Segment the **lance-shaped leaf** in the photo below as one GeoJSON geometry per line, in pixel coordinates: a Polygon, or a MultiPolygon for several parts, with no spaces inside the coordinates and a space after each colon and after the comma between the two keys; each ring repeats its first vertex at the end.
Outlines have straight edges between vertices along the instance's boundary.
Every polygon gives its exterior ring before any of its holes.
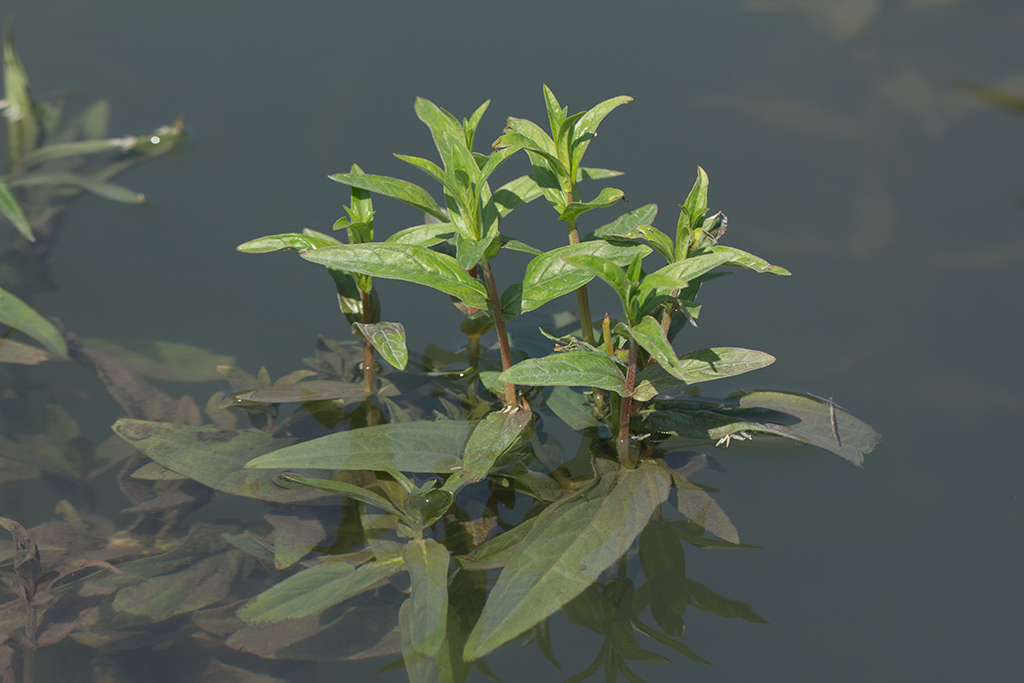
{"type": "Polygon", "coordinates": [[[761,273],[767,273],[784,276],[792,275],[786,268],[773,265],[760,257],[735,248],[722,245],[714,245],[707,250],[712,253],[730,254],[730,258],[725,265],[741,267],[761,273]]]}
{"type": "Polygon", "coordinates": [[[217,365],[234,365],[236,358],[215,354],[205,349],[188,345],[160,341],[129,339],[87,339],[82,342],[87,348],[99,351],[115,358],[128,365],[145,377],[169,381],[198,382],[221,380],[223,375],[217,370],[217,365]]]}
{"type": "Polygon", "coordinates": [[[571,151],[571,168],[575,169],[579,167],[582,158],[591,141],[595,136],[597,128],[606,116],[614,109],[621,105],[632,101],[633,97],[625,96],[619,96],[602,102],[590,109],[579,119],[574,128],[574,138],[571,151]]]}
{"type": "Polygon", "coordinates": [[[634,339],[656,359],[661,367],[674,377],[681,380],[685,380],[686,367],[677,356],[659,322],[651,316],[645,316],[638,324],[631,327],[630,332],[634,339]]]}
{"type": "Polygon", "coordinates": [[[531,422],[532,413],[525,410],[518,409],[509,412],[503,411],[488,414],[475,428],[468,440],[463,458],[463,470],[467,483],[473,483],[484,478],[496,460],[518,441],[523,433],[531,422]]]}
{"type": "Polygon", "coordinates": [[[738,618],[753,623],[769,624],[768,622],[755,612],[749,604],[739,601],[726,598],[716,593],[706,586],[686,577],[683,586],[687,602],[698,609],[723,618],[738,618]]]}
{"type": "MultiPolygon", "coordinates": [[[[455,136],[466,143],[465,130],[456,117],[444,109],[424,98],[416,97],[414,107],[417,117],[427,125],[430,130],[435,143],[439,150],[441,145],[440,138],[445,134],[455,136]]],[[[486,109],[488,102],[483,105],[482,109],[486,109]]],[[[484,111],[478,110],[481,117],[484,111]]]]}
{"type": "Polygon", "coordinates": [[[254,457],[285,445],[288,441],[274,438],[262,432],[225,430],[128,419],[122,419],[113,424],[113,431],[162,466],[217,490],[232,494],[281,503],[292,503],[324,497],[324,493],[315,489],[287,490],[274,485],[267,473],[244,470],[245,463],[254,457]]]}
{"type": "Polygon", "coordinates": [[[667,290],[683,288],[687,283],[696,279],[730,260],[729,254],[712,253],[693,257],[674,262],[648,275],[641,281],[639,289],[639,297],[645,297],[647,292],[656,289],[667,290]]]}
{"type": "Polygon", "coordinates": [[[629,237],[636,236],[632,234],[639,226],[652,223],[657,214],[657,204],[648,204],[622,215],[614,221],[594,230],[593,235],[603,237],[608,236],[629,237]]]}
{"type": "Polygon", "coordinates": [[[359,568],[343,562],[324,563],[305,569],[278,583],[238,610],[238,617],[252,626],[299,618],[315,614],[380,585],[390,576],[403,568],[403,561],[400,556],[363,564],[359,568]]]}
{"type": "Polygon", "coordinates": [[[618,362],[605,354],[585,351],[573,351],[558,353],[545,357],[522,361],[500,375],[499,379],[503,382],[531,386],[591,386],[613,391],[622,396],[626,396],[625,378],[618,362]]]}
{"type": "Polygon", "coordinates": [[[585,590],[612,564],[628,551],[653,514],[667,498],[671,480],[662,466],[644,461],[635,469],[621,470],[611,461],[595,460],[596,477],[592,484],[573,496],[551,505],[538,516],[538,520],[500,576],[466,645],[464,656],[467,661],[481,657],[542,621],[585,590]]]}
{"type": "Polygon", "coordinates": [[[486,289],[483,283],[466,273],[454,258],[417,245],[385,243],[364,243],[343,245],[301,252],[302,258],[333,268],[384,278],[401,280],[425,285],[456,297],[475,308],[487,309],[489,305],[486,289]]]}
{"type": "Polygon", "coordinates": [[[580,254],[569,254],[562,257],[565,262],[572,266],[597,276],[610,285],[616,292],[624,305],[628,298],[628,291],[629,283],[625,272],[618,266],[608,259],[596,256],[580,254]]]}
{"type": "Polygon", "coordinates": [[[614,188],[603,188],[600,192],[597,198],[589,202],[573,202],[567,205],[560,215],[558,220],[566,222],[574,220],[581,214],[592,209],[608,207],[616,203],[624,198],[624,192],[614,188]]]}
{"type": "Polygon", "coordinates": [[[40,127],[35,105],[30,96],[28,79],[13,43],[13,23],[8,21],[4,38],[4,76],[5,96],[7,111],[5,115],[7,126],[8,168],[18,168],[24,155],[32,151],[38,143],[40,127]]]}
{"type": "Polygon", "coordinates": [[[734,544],[739,544],[738,533],[728,516],[709,494],[673,470],[662,460],[658,464],[671,479],[677,495],[677,508],[687,518],[724,540],[734,544]]]}
{"type": "MultiPolygon", "coordinates": [[[[709,182],[708,177],[704,169],[697,166],[698,176],[693,187],[681,208],[682,212],[689,220],[689,225],[683,225],[683,218],[680,219],[679,229],[685,228],[690,229],[696,227],[702,223],[707,209],[707,195],[709,182]]],[[[680,243],[685,243],[685,237],[681,232],[677,232],[677,248],[680,243]]]]}
{"type": "Polygon", "coordinates": [[[370,324],[355,322],[353,326],[353,332],[362,338],[367,339],[382,357],[393,366],[400,370],[404,370],[408,361],[408,354],[404,327],[401,323],[385,322],[370,324]]]}
{"type": "Polygon", "coordinates": [[[5,290],[0,289],[0,323],[7,325],[42,343],[46,348],[59,357],[66,358],[68,353],[66,344],[60,332],[47,320],[17,297],[5,290]]]}
{"type": "Polygon", "coordinates": [[[789,434],[780,434],[830,451],[861,467],[864,461],[864,455],[874,450],[882,438],[873,428],[833,403],[813,396],[793,393],[772,391],[741,392],[738,396],[740,406],[775,411],[775,419],[768,419],[788,425],[789,434]]]}
{"type": "Polygon", "coordinates": [[[448,602],[448,583],[449,553],[445,547],[433,539],[411,540],[402,548],[402,558],[410,575],[410,606],[407,629],[403,634],[403,653],[407,663],[422,658],[435,658],[440,650],[447,626],[448,602]]]}
{"type": "Polygon", "coordinates": [[[619,266],[627,266],[638,254],[644,256],[650,252],[650,248],[645,245],[628,243],[615,243],[603,240],[592,240],[551,250],[531,260],[527,266],[522,285],[522,312],[533,310],[553,299],[574,291],[591,280],[594,276],[591,272],[582,270],[572,266],[563,260],[563,256],[580,254],[595,256],[607,259],[619,266]]]}
{"type": "Polygon", "coordinates": [[[423,421],[374,426],[336,433],[284,448],[253,460],[247,464],[246,468],[292,468],[346,470],[363,470],[432,473],[449,473],[461,464],[460,455],[464,450],[471,423],[466,421],[447,421],[427,422],[423,421]]]}
{"type": "Polygon", "coordinates": [[[352,383],[333,380],[287,381],[283,378],[273,385],[262,388],[237,392],[224,401],[226,405],[243,405],[249,403],[303,403],[315,401],[342,399],[360,399],[368,395],[364,387],[352,383]]]}
{"type": "Polygon", "coordinates": [[[140,204],[146,201],[145,196],[122,186],[111,183],[89,176],[65,172],[57,172],[39,171],[12,179],[9,183],[10,187],[62,186],[73,187],[90,192],[107,199],[118,202],[140,204]]]}
{"type": "Polygon", "coordinates": [[[24,238],[30,241],[35,240],[32,230],[19,205],[9,190],[6,184],[0,178],[0,212],[19,232],[24,238]]]}
{"type": "Polygon", "coordinates": [[[448,221],[447,216],[428,192],[415,184],[399,179],[383,176],[358,173],[342,173],[328,176],[333,180],[340,183],[365,190],[396,199],[419,209],[443,221],[448,221]]]}
{"type": "Polygon", "coordinates": [[[641,401],[648,401],[658,394],[692,384],[735,376],[765,367],[775,362],[775,357],[760,351],[730,347],[721,347],[690,352],[678,358],[678,367],[682,369],[681,378],[674,377],[663,365],[652,365],[637,373],[634,397],[641,401]]]}
{"type": "Polygon", "coordinates": [[[682,637],[684,633],[684,616],[687,605],[681,579],[685,579],[685,553],[681,543],[664,521],[657,520],[648,525],[640,536],[638,546],[640,562],[642,567],[650,600],[651,615],[668,636],[682,637]]]}
{"type": "Polygon", "coordinates": [[[302,233],[288,233],[262,237],[246,242],[235,248],[239,251],[246,253],[266,253],[287,250],[300,251],[340,245],[341,241],[325,235],[313,235],[302,233]]]}

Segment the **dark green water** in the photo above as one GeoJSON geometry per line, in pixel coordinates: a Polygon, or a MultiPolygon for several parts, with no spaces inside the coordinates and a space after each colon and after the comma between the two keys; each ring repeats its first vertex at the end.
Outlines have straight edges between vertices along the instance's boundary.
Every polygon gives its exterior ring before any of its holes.
{"type": "MultiPolygon", "coordinates": [[[[586,161],[627,172],[619,183],[633,208],[656,201],[667,229],[701,164],[711,177],[710,205],[729,215],[729,243],[791,269],[791,279],[737,275],[708,287],[699,329],[685,343],[761,348],[779,358],[774,366],[725,386],[801,389],[834,399],[882,433],[883,441],[861,470],[820,451],[772,455],[749,445],[719,453],[727,472],[704,477],[744,538],[762,550],[687,554],[688,573],[724,594],[752,603],[770,627],[688,614],[687,642],[715,667],[686,662],[639,669],[648,681],[1019,681],[1024,513],[1018,424],[1024,408],[1020,351],[1024,252],[1024,119],[967,96],[958,83],[990,84],[1024,97],[1024,5],[1010,0],[858,0],[710,2],[675,3],[340,3],[298,7],[267,3],[14,3],[17,44],[37,96],[70,87],[83,105],[102,95],[113,102],[112,132],[143,133],[184,113],[189,137],[180,157],[161,159],[121,179],[151,197],[147,207],[126,207],[88,198],[73,208],[53,266],[61,288],[34,304],[83,336],[127,336],[184,342],[235,355],[251,371],[265,364],[275,376],[298,367],[319,333],[345,339],[347,331],[321,270],[286,255],[259,257],[235,253],[235,245],[259,235],[311,228],[328,231],[349,196],[325,177],[357,163],[368,172],[416,179],[391,152],[433,157],[431,142],[411,105],[421,95],[463,117],[490,97],[477,148],[498,136],[507,114],[542,120],[541,84],[547,83],[573,112],[620,93],[636,98],[605,121],[586,161]]],[[[412,349],[455,342],[459,314],[438,295],[400,283],[380,284],[387,319],[404,321],[412,349]]],[[[504,681],[559,680],[588,664],[600,643],[570,630],[554,634],[565,674],[559,676],[535,651],[506,646],[489,661],[504,681]]],[[[542,249],[561,244],[565,236],[540,208],[529,208],[510,231],[542,249]]],[[[380,199],[376,224],[383,235],[419,221],[413,211],[380,199]]],[[[112,404],[95,405],[98,433],[120,415],[112,404]]],[[[597,294],[594,310],[617,312],[617,304],[597,294]]]]}

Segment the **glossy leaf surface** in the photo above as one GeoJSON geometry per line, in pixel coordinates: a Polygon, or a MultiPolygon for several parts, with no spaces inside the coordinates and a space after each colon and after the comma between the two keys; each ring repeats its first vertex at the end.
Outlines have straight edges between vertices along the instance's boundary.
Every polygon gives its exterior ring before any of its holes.
{"type": "Polygon", "coordinates": [[[377,277],[407,281],[427,286],[459,298],[467,304],[476,308],[488,309],[487,291],[483,283],[469,275],[452,257],[416,245],[384,243],[369,243],[367,244],[345,245],[300,252],[303,258],[329,267],[377,277]]]}
{"type": "Polygon", "coordinates": [[[515,384],[533,386],[592,386],[614,391],[621,395],[625,395],[625,377],[619,364],[610,357],[601,353],[580,351],[558,353],[541,358],[529,359],[522,361],[500,375],[501,381],[515,384]]]}
{"type": "Polygon", "coordinates": [[[17,297],[6,290],[0,289],[0,323],[7,325],[23,333],[41,343],[54,354],[60,357],[67,358],[67,347],[59,331],[47,320],[17,297]]]}

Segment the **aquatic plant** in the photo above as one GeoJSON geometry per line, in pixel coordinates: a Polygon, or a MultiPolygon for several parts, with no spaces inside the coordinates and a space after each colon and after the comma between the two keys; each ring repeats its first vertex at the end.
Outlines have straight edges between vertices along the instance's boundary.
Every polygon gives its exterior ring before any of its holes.
{"type": "MultiPolygon", "coordinates": [[[[123,411],[112,440],[93,446],[66,409],[51,401],[33,432],[0,436],[0,483],[44,475],[61,495],[59,531],[1,520],[18,542],[10,575],[23,577],[31,538],[65,549],[55,571],[4,582],[22,598],[41,585],[39,577],[88,566],[120,572],[82,584],[48,585],[59,603],[77,605],[61,636],[78,644],[61,661],[94,653],[74,676],[130,682],[133,652],[157,658],[172,650],[179,668],[166,668],[166,680],[292,680],[302,663],[387,656],[414,681],[465,681],[474,667],[492,677],[485,655],[515,639],[531,641],[557,666],[548,620],[556,613],[604,638],[592,665],[568,680],[581,681],[600,671],[640,681],[632,662],[665,663],[670,652],[704,663],[684,642],[686,609],[765,623],[748,604],[719,595],[686,574],[685,548],[741,548],[739,533],[696,475],[717,464],[713,450],[762,435],[818,446],[860,466],[878,435],[829,399],[777,391],[744,391],[719,399],[701,396],[698,385],[762,368],[776,360],[765,352],[729,347],[675,351],[678,337],[699,319],[702,284],[738,270],[788,276],[787,270],[723,243],[728,220],[708,209],[708,177],[700,167],[671,230],[656,228],[657,206],[644,204],[587,233],[582,224],[625,198],[621,190],[606,187],[584,199],[586,184],[613,179],[619,172],[583,166],[583,157],[605,117],[631,99],[617,96],[573,115],[544,87],[548,128],[513,117],[485,155],[473,149],[486,104],[461,121],[425,98],[414,109],[431,133],[440,161],[398,155],[440,185],[441,200],[410,181],[366,173],[357,165],[330,178],[351,188],[345,215],[334,224],[348,239],[313,230],[257,238],[238,247],[248,253],[291,251],[326,268],[356,343],[321,338],[305,367],[273,380],[264,368],[252,375],[228,357],[165,342],[82,340],[54,323],[19,312],[0,319],[47,346],[35,362],[68,357],[91,369],[123,411]],[[409,351],[402,323],[386,320],[375,279],[403,279],[447,294],[463,314],[461,348],[409,351]],[[566,245],[542,253],[505,229],[514,210],[543,196],[566,231],[566,245]],[[122,531],[89,514],[95,479],[119,464],[117,484],[135,520],[122,531]],[[424,212],[424,222],[381,237],[372,195],[399,200],[424,212]],[[213,500],[261,500],[256,517],[190,524],[188,515],[213,500]],[[232,388],[201,400],[169,397],[148,379],[191,381],[222,377],[232,388]],[[512,250],[532,256],[517,280],[500,289],[492,264],[512,250]],[[622,310],[592,315],[588,289],[595,277],[616,292],[622,310]],[[522,159],[531,172],[491,189],[494,172],[522,159]],[[575,299],[575,311],[545,315],[538,309],[567,295],[575,299]],[[575,432],[578,443],[562,444],[555,435],[575,432]],[[79,586],[91,585],[87,610],[79,586]]],[[[79,143],[61,142],[21,151],[4,180],[3,211],[17,227],[19,210],[32,230],[17,237],[41,240],[69,190],[113,190],[46,174],[32,165],[81,163],[103,147],[96,134],[79,143]]],[[[31,639],[33,615],[17,600],[0,605],[0,632],[20,632],[23,653],[50,642],[31,639]]],[[[8,39],[7,101],[26,81],[8,39]]],[[[16,673],[14,649],[0,636],[0,672],[16,673]]],[[[37,264],[21,246],[5,252],[4,262],[37,264]]],[[[22,127],[8,141],[27,140],[22,127]]]]}

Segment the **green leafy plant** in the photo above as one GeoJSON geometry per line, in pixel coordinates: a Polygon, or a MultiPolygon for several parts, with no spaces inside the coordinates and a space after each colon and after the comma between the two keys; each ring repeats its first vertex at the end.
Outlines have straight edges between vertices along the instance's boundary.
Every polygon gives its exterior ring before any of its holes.
{"type": "MultiPolygon", "coordinates": [[[[605,187],[590,201],[581,195],[581,182],[614,177],[616,172],[581,165],[602,119],[632,98],[618,96],[573,116],[544,88],[550,133],[526,119],[512,118],[488,155],[472,151],[486,103],[462,121],[422,97],[414,108],[432,135],[441,162],[396,154],[438,183],[443,202],[410,181],[365,173],[357,166],[330,179],[352,187],[352,202],[334,228],[347,228],[348,243],[314,231],[268,236],[239,246],[245,253],[297,250],[302,258],[328,267],[343,311],[364,343],[363,382],[366,406],[379,404],[378,418],[365,426],[286,446],[248,462],[246,469],[279,471],[277,483],[341,494],[357,504],[367,555],[311,566],[264,592],[238,612],[245,622],[260,626],[305,617],[351,599],[398,572],[408,572],[409,593],[398,612],[403,661],[411,680],[464,680],[469,666],[511,639],[543,629],[549,616],[597,591],[589,609],[599,616],[576,620],[609,638],[594,665],[574,680],[582,680],[600,667],[640,680],[624,663],[628,659],[662,660],[635,643],[636,631],[701,662],[682,642],[682,614],[652,600],[649,590],[684,590],[673,604],[702,603],[728,615],[763,621],[747,606],[720,598],[694,583],[672,584],[671,557],[681,557],[680,539],[700,547],[740,544],[735,527],[706,490],[690,479],[700,462],[673,468],[666,457],[682,443],[725,444],[761,433],[821,446],[859,465],[878,440],[875,432],[831,403],[805,395],[760,391],[717,400],[685,395],[698,383],[742,374],[774,362],[769,354],[738,348],[701,349],[679,355],[672,344],[681,330],[698,319],[700,286],[731,268],[788,276],[789,271],[721,242],[728,222],[722,213],[708,214],[708,179],[703,169],[681,207],[673,236],[653,226],[657,208],[647,204],[581,237],[579,218],[623,200],[622,191],[605,187]],[[380,322],[381,306],[372,278],[391,278],[424,285],[449,295],[466,316],[465,371],[445,377],[460,402],[432,419],[414,419],[380,394],[387,372],[375,374],[374,349],[397,371],[407,367],[405,331],[396,323],[380,322]],[[510,335],[507,322],[575,291],[580,327],[544,332],[556,345],[548,355],[527,358],[519,348],[530,343],[510,335]],[[529,515],[480,543],[464,544],[466,526],[498,518],[495,506],[468,520],[456,501],[478,481],[496,495],[525,496],[533,502],[529,515]],[[568,245],[543,253],[502,231],[511,211],[543,195],[567,227],[568,245]],[[429,221],[376,242],[370,192],[422,209],[429,221]],[[579,455],[572,461],[555,461],[537,433],[536,418],[551,413],[584,435],[579,455]],[[453,606],[455,577],[500,569],[493,588],[470,608],[453,606]],[[592,321],[586,285],[595,277],[610,285],[622,303],[621,318],[592,321]],[[491,265],[504,249],[533,254],[520,279],[499,292],[491,265]],[[532,170],[492,191],[491,174],[522,150],[532,170]],[[639,538],[646,591],[637,602],[626,559],[639,538]],[[481,351],[480,337],[493,329],[497,338],[500,372],[481,351]],[[669,500],[688,522],[683,528],[661,519],[669,500]],[[638,616],[649,605],[661,631],[645,626],[638,616]],[[652,270],[645,263],[653,250],[666,263],[652,270]],[[619,578],[601,584],[602,575],[619,563],[619,578]],[[722,540],[703,539],[705,529],[722,540]]],[[[156,459],[156,447],[136,446],[156,459]]]]}

